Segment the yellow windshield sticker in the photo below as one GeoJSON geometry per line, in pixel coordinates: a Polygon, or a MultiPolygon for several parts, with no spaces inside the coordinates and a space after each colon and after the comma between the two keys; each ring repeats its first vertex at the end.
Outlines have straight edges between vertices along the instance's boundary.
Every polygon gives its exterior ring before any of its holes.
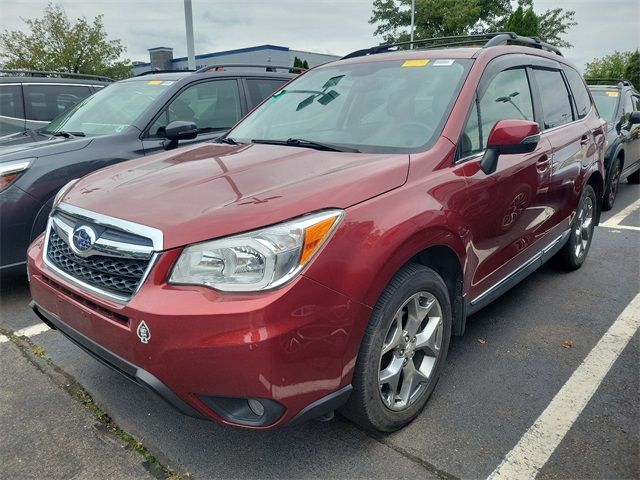
{"type": "Polygon", "coordinates": [[[402,65],[402,67],[421,67],[425,66],[429,63],[429,59],[420,59],[416,60],[406,60],[402,65]]]}
{"type": "Polygon", "coordinates": [[[619,94],[619,92],[615,91],[608,91],[606,92],[607,96],[613,97],[617,97],[619,94]]]}
{"type": "Polygon", "coordinates": [[[160,80],[154,80],[146,82],[148,83],[146,84],[150,85],[161,85],[162,83],[162,81],[160,80]]]}

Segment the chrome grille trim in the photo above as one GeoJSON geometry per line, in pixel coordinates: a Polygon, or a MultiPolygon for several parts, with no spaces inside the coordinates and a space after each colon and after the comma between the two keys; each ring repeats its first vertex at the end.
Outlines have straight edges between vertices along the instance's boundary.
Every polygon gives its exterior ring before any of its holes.
{"type": "Polygon", "coordinates": [[[163,239],[162,232],[154,228],[91,212],[80,208],[60,203],[52,212],[49,218],[45,235],[43,253],[43,261],[52,271],[65,280],[86,291],[106,300],[121,304],[127,303],[138,291],[144,283],[154,265],[163,246],[163,239]],[[74,226],[63,220],[61,215],[55,216],[60,212],[75,218],[80,221],[106,228],[128,233],[146,240],[150,240],[153,246],[119,242],[113,240],[103,239],[96,240],[96,245],[85,256],[76,256],[81,259],[90,257],[95,255],[134,260],[144,260],[148,262],[135,290],[129,296],[105,290],[89,283],[63,270],[51,261],[48,254],[52,230],[68,245],[73,234],[74,226]]]}
{"type": "Polygon", "coordinates": [[[91,223],[107,227],[111,227],[135,235],[145,237],[151,240],[153,245],[153,251],[158,252],[164,250],[163,239],[163,234],[161,230],[155,228],[100,214],[78,207],[64,203],[60,203],[51,214],[58,210],[91,223]]]}

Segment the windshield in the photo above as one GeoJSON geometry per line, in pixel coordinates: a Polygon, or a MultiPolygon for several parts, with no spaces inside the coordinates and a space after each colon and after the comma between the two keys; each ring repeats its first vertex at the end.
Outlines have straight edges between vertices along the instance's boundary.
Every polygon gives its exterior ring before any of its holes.
{"type": "Polygon", "coordinates": [[[101,135],[116,134],[122,132],[133,123],[151,104],[154,100],[174,82],[157,80],[145,80],[143,81],[131,81],[114,83],[87,98],[71,109],[55,119],[42,130],[47,133],[63,132],[79,132],[89,135],[101,135]]]}
{"type": "Polygon", "coordinates": [[[601,117],[602,118],[609,122],[614,121],[617,110],[619,95],[619,91],[613,90],[592,90],[592,95],[598,111],[601,117]]]}
{"type": "Polygon", "coordinates": [[[301,140],[370,153],[408,152],[422,150],[437,138],[455,100],[472,61],[467,59],[459,60],[400,60],[329,65],[306,73],[275,94],[229,133],[230,138],[241,143],[278,141],[290,145],[302,145],[301,140]]]}

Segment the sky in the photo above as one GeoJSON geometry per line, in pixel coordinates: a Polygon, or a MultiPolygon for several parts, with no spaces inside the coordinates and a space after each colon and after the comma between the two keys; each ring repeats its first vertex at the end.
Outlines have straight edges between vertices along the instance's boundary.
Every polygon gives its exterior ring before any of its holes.
{"type": "MultiPolygon", "coordinates": [[[[199,54],[266,44],[282,45],[293,49],[340,55],[380,43],[381,39],[373,36],[375,26],[368,23],[372,10],[372,0],[192,0],[195,38],[195,53],[199,54]]],[[[84,16],[90,19],[100,14],[104,15],[104,26],[110,38],[120,39],[127,48],[126,57],[134,61],[148,61],[148,48],[162,46],[174,48],[174,57],[186,56],[186,51],[183,0],[58,0],[71,18],[84,16]]],[[[534,9],[539,13],[551,8],[561,7],[566,10],[575,10],[577,23],[564,38],[575,46],[563,53],[582,71],[586,62],[616,51],[632,50],[640,47],[640,0],[534,0],[534,9]]],[[[0,0],[0,29],[19,30],[25,27],[22,18],[40,17],[49,0],[0,0]]]]}

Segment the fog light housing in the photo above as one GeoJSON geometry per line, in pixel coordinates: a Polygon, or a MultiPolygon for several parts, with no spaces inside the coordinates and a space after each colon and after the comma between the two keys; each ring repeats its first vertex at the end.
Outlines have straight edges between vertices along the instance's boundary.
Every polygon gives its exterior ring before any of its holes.
{"type": "Polygon", "coordinates": [[[223,419],[234,424],[249,426],[268,426],[272,424],[280,418],[285,410],[284,406],[272,399],[217,397],[202,395],[198,395],[201,401],[223,419]]]}
{"type": "Polygon", "coordinates": [[[254,414],[259,417],[263,416],[265,412],[264,406],[262,404],[259,400],[253,399],[249,399],[248,402],[249,407],[254,414]]]}

